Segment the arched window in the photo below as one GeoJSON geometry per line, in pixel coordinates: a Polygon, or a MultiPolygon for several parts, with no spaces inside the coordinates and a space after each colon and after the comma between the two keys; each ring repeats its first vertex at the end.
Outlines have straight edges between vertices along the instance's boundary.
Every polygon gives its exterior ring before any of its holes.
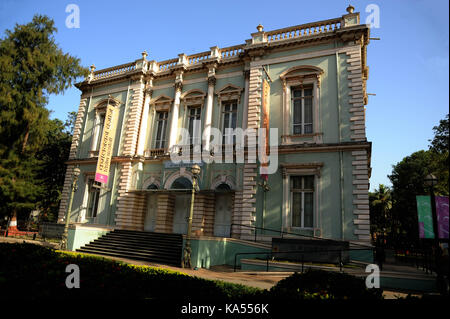
{"type": "Polygon", "coordinates": [[[147,187],[147,190],[157,190],[158,188],[158,186],[153,183],[151,184],[147,187]]]}
{"type": "Polygon", "coordinates": [[[188,178],[184,177],[179,177],[172,183],[171,188],[172,189],[192,189],[192,185],[191,181],[188,178]]]}
{"type": "Polygon", "coordinates": [[[322,143],[322,135],[319,117],[320,99],[320,81],[324,71],[318,67],[309,65],[301,65],[289,69],[283,72],[280,77],[283,87],[283,99],[282,116],[283,120],[282,137],[282,144],[293,144],[301,142],[314,143],[322,143]]]}
{"type": "Polygon", "coordinates": [[[216,191],[219,192],[227,192],[231,191],[231,189],[229,185],[225,183],[223,183],[219,184],[216,188],[216,191]]]}

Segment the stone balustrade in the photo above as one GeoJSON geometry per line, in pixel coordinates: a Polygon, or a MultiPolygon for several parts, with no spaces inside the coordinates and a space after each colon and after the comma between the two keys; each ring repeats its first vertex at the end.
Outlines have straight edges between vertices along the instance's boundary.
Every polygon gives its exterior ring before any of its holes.
{"type": "Polygon", "coordinates": [[[240,53],[242,53],[244,50],[244,45],[234,45],[236,46],[232,46],[220,49],[220,55],[222,59],[226,59],[236,57],[238,57],[240,53]]]}
{"type": "Polygon", "coordinates": [[[338,19],[333,19],[300,25],[281,29],[270,31],[265,33],[267,37],[267,41],[270,42],[285,40],[295,38],[307,36],[317,35],[323,33],[332,32],[336,30],[341,28],[341,18],[336,18],[338,19]]]}
{"type": "Polygon", "coordinates": [[[178,58],[173,58],[175,59],[166,60],[158,63],[158,68],[160,72],[162,72],[166,71],[170,68],[177,65],[178,61],[178,58]]]}
{"type": "Polygon", "coordinates": [[[96,80],[108,78],[123,74],[132,71],[136,70],[136,66],[135,62],[130,62],[132,63],[128,63],[104,69],[94,72],[93,79],[94,80],[96,80]]]}
{"type": "MultiPolygon", "coordinates": [[[[261,36],[261,42],[272,44],[279,43],[285,40],[289,40],[297,38],[312,36],[333,32],[344,27],[344,21],[342,17],[332,19],[285,28],[264,32],[262,26],[256,34],[261,36]]],[[[188,67],[194,66],[215,58],[222,60],[237,58],[246,50],[246,44],[242,44],[223,48],[212,47],[211,51],[207,51],[187,56],[182,53],[181,58],[182,64],[188,67]]],[[[136,62],[129,63],[101,70],[91,73],[91,81],[109,78],[129,72],[137,70],[136,62]]],[[[149,70],[157,73],[169,71],[170,69],[180,65],[180,57],[159,62],[151,61],[149,64],[149,70]]]]}
{"type": "Polygon", "coordinates": [[[188,65],[193,65],[204,62],[208,59],[210,58],[211,51],[207,51],[205,52],[200,53],[192,55],[191,55],[187,57],[188,61],[188,65]]]}

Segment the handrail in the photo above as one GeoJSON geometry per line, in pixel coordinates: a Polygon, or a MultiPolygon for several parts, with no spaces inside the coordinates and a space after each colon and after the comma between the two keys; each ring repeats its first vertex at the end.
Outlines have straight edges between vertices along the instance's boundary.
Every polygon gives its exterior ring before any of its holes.
{"type": "MultiPolygon", "coordinates": [[[[340,260],[339,265],[340,263],[340,268],[342,271],[342,252],[345,251],[353,251],[368,250],[373,252],[374,248],[356,248],[358,249],[352,248],[354,249],[351,248],[347,249],[338,249],[318,250],[314,251],[302,250],[303,251],[294,250],[279,252],[269,251],[271,252],[251,252],[237,253],[235,254],[234,263],[234,272],[236,271],[237,265],[237,256],[240,255],[253,255],[260,254],[271,255],[271,258],[273,258],[273,254],[300,253],[302,254],[302,270],[303,268],[303,264],[304,260],[303,259],[305,254],[315,253],[334,252],[340,252],[340,257],[339,255],[340,260]]],[[[267,257],[267,272],[268,270],[268,261],[269,259],[267,257]]]]}
{"type": "MultiPolygon", "coordinates": [[[[241,226],[249,228],[264,230],[269,231],[277,232],[281,234],[281,238],[283,238],[283,234],[294,235],[302,237],[311,238],[318,240],[326,241],[331,242],[329,241],[338,242],[343,240],[341,240],[333,239],[307,235],[289,232],[284,231],[282,230],[278,230],[247,225],[241,224],[232,223],[230,226],[230,235],[232,232],[233,226],[241,226]]],[[[354,245],[360,246],[364,246],[365,247],[366,246],[361,244],[355,243],[351,243],[354,245]]],[[[255,230],[255,243],[257,240],[257,233],[255,230]]]]}

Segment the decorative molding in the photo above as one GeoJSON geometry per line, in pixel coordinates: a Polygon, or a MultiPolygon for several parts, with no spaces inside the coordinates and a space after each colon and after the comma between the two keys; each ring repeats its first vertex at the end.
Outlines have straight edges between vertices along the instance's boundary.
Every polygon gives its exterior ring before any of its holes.
{"type": "Polygon", "coordinates": [[[168,105],[170,109],[170,107],[172,104],[174,99],[168,96],[164,95],[161,95],[155,98],[150,101],[150,105],[160,106],[164,105],[168,105]]]}
{"type": "Polygon", "coordinates": [[[179,82],[175,82],[174,87],[176,92],[177,91],[181,91],[183,87],[183,83],[181,81],[179,82]]]}
{"type": "Polygon", "coordinates": [[[279,165],[282,171],[282,177],[286,179],[289,175],[293,175],[297,174],[300,175],[311,174],[316,175],[320,178],[320,172],[321,168],[325,165],[321,162],[312,162],[310,163],[282,163],[279,165]]]}
{"type": "Polygon", "coordinates": [[[230,175],[221,174],[221,175],[216,176],[216,178],[212,181],[210,189],[213,190],[215,190],[219,185],[223,184],[227,184],[230,188],[232,190],[236,190],[236,184],[233,177],[230,175]]]}
{"type": "Polygon", "coordinates": [[[320,68],[315,66],[309,65],[301,65],[299,66],[294,66],[283,72],[280,76],[281,81],[286,82],[293,81],[300,82],[300,84],[305,80],[311,78],[317,81],[318,86],[320,87],[320,78],[324,71],[320,68]]]}
{"type": "Polygon", "coordinates": [[[214,76],[209,76],[208,79],[208,86],[215,86],[216,82],[216,77],[214,76]]]}
{"type": "Polygon", "coordinates": [[[182,170],[177,170],[169,176],[166,180],[164,184],[164,189],[171,189],[172,184],[179,178],[182,177],[184,177],[190,180],[191,184],[192,182],[193,176],[191,172],[186,170],[180,171],[182,170]]]}
{"type": "Polygon", "coordinates": [[[237,100],[239,105],[241,99],[241,95],[243,90],[241,87],[228,83],[215,93],[218,97],[219,102],[234,100],[237,100]]]}
{"type": "Polygon", "coordinates": [[[160,179],[154,176],[151,176],[145,180],[142,185],[142,190],[146,190],[149,186],[153,184],[156,185],[159,190],[161,186],[161,182],[160,179]]]}
{"type": "Polygon", "coordinates": [[[203,106],[205,97],[206,97],[206,93],[205,93],[199,89],[193,89],[186,92],[185,92],[181,95],[181,99],[184,105],[187,106],[194,105],[198,105],[203,106]]]}

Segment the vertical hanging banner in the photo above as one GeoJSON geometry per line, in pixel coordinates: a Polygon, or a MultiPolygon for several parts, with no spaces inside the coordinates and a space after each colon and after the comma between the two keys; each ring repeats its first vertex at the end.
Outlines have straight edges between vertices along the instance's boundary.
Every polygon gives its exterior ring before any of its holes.
{"type": "Polygon", "coordinates": [[[421,195],[416,197],[417,209],[418,214],[419,230],[419,238],[434,238],[433,224],[432,215],[432,209],[430,196],[421,195]]]}
{"type": "Polygon", "coordinates": [[[436,208],[436,212],[438,228],[438,238],[443,239],[449,239],[449,197],[443,196],[436,196],[435,198],[436,208]]]}
{"type": "MultiPolygon", "coordinates": [[[[262,93],[262,127],[265,131],[265,139],[264,143],[265,147],[265,152],[259,154],[264,158],[260,158],[261,165],[261,169],[266,172],[268,164],[268,160],[267,156],[268,156],[270,151],[269,146],[269,139],[270,129],[269,125],[270,119],[270,85],[266,78],[263,80],[262,93]]],[[[263,173],[261,177],[267,180],[268,175],[263,173]]]]}
{"type": "Polygon", "coordinates": [[[95,181],[106,184],[108,180],[113,149],[118,115],[118,110],[114,107],[108,104],[107,106],[103,130],[99,152],[97,166],[96,168],[95,181]]]}

